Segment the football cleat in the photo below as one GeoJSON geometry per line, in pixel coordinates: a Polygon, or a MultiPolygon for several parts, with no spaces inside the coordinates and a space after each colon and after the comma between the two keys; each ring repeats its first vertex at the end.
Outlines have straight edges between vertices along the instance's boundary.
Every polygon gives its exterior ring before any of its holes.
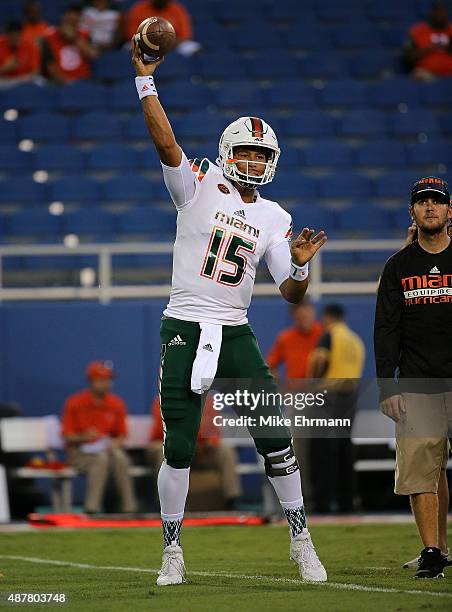
{"type": "Polygon", "coordinates": [[[173,541],[172,544],[166,547],[163,552],[162,561],[162,566],[157,579],[156,584],[159,586],[165,586],[179,584],[186,582],[185,568],[182,548],[173,541]]]}
{"type": "Polygon", "coordinates": [[[444,563],[443,556],[438,548],[432,547],[427,547],[422,550],[419,560],[418,569],[414,576],[416,579],[440,578],[444,578],[444,563]]]}
{"type": "MultiPolygon", "coordinates": [[[[419,556],[403,564],[403,568],[406,569],[417,569],[421,558],[419,556]]],[[[444,567],[452,566],[452,557],[448,550],[448,554],[441,553],[441,555],[443,559],[444,567]]]]}
{"type": "Polygon", "coordinates": [[[300,575],[305,582],[327,582],[327,576],[326,570],[320,561],[315,550],[310,534],[301,534],[291,540],[290,551],[290,559],[298,564],[300,575]]]}

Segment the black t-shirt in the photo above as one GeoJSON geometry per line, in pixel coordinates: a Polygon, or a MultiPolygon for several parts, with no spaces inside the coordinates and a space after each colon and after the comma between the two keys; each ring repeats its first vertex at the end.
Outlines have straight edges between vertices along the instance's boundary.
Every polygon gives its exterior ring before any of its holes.
{"type": "Polygon", "coordinates": [[[378,378],[392,379],[398,367],[400,378],[452,378],[452,240],[448,247],[439,253],[433,254],[426,252],[416,241],[392,256],[386,263],[380,282],[375,315],[374,342],[377,374],[378,378]]]}

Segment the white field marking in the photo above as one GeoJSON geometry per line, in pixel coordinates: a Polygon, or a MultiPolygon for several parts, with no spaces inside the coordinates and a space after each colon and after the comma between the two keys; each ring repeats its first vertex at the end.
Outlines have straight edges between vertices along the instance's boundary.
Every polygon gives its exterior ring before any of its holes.
{"type": "MultiPolygon", "coordinates": [[[[254,580],[266,582],[292,584],[300,586],[313,585],[319,588],[322,586],[335,589],[381,593],[395,593],[448,598],[452,598],[452,593],[438,592],[425,590],[403,589],[376,587],[369,587],[357,584],[328,582],[322,583],[306,583],[298,579],[282,578],[258,575],[241,575],[222,572],[212,572],[190,571],[187,576],[227,578],[238,580],[254,580]]],[[[75,568],[95,570],[111,570],[153,574],[157,575],[160,570],[126,566],[104,566],[66,561],[13,555],[4,555],[0,554],[0,559],[18,560],[32,563],[74,567],[75,568]]]]}

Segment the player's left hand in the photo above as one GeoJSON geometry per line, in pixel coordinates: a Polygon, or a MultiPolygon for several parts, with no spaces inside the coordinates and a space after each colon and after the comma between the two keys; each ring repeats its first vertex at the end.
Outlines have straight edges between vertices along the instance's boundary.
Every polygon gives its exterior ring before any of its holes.
{"type": "Polygon", "coordinates": [[[292,241],[290,247],[292,260],[296,265],[301,266],[305,265],[326,242],[327,238],[326,234],[323,230],[314,235],[316,230],[305,227],[296,239],[292,241]]]}

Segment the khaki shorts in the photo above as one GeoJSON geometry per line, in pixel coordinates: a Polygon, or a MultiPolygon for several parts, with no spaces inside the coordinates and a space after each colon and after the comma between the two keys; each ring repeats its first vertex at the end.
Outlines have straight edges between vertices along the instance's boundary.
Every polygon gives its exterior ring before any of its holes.
{"type": "Polygon", "coordinates": [[[406,409],[405,418],[396,424],[396,454],[395,493],[399,495],[408,495],[422,493],[437,493],[439,479],[441,471],[446,469],[450,447],[448,438],[452,431],[452,392],[435,394],[421,394],[407,393],[403,394],[405,401],[406,409]]]}

